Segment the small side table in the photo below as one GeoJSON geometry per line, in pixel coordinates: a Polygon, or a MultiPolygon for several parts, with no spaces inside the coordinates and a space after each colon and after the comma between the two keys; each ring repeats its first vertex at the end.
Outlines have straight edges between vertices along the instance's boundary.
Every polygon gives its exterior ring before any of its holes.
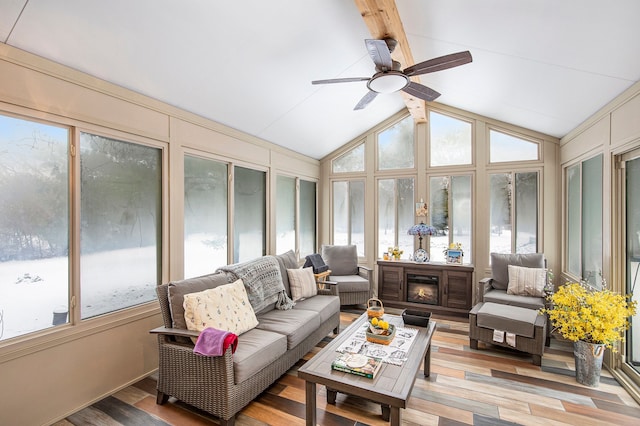
{"type": "Polygon", "coordinates": [[[319,289],[325,289],[325,284],[324,286],[323,282],[327,281],[332,271],[328,270],[317,274],[314,274],[315,279],[319,289]]]}

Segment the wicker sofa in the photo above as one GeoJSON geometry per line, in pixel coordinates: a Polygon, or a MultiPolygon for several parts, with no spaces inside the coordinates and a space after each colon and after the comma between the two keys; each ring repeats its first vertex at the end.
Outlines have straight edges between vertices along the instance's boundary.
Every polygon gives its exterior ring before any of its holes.
{"type": "MultiPolygon", "coordinates": [[[[193,353],[194,345],[190,338],[199,336],[197,332],[187,330],[184,325],[182,301],[185,294],[197,292],[230,283],[224,273],[220,272],[201,277],[173,282],[159,286],[157,290],[164,326],[150,331],[158,335],[159,353],[159,365],[157,395],[157,404],[165,404],[171,396],[220,418],[221,425],[233,425],[236,414],[288,370],[330,332],[338,333],[340,321],[340,302],[336,286],[328,286],[318,290],[318,295],[297,301],[293,309],[285,310],[275,309],[274,304],[256,314],[258,326],[240,335],[235,353],[229,347],[222,356],[205,356],[193,353]]],[[[287,269],[299,268],[292,251],[276,257],[285,289],[291,297],[287,269]]]]}

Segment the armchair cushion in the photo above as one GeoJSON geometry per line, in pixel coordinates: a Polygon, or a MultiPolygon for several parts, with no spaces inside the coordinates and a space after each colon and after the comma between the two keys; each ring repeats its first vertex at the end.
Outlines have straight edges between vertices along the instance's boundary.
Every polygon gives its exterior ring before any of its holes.
{"type": "Polygon", "coordinates": [[[509,279],[507,291],[508,294],[526,296],[543,297],[547,273],[546,269],[521,267],[512,265],[508,265],[508,271],[509,279]]]}
{"type": "Polygon", "coordinates": [[[536,319],[539,315],[537,311],[529,309],[492,303],[484,303],[477,313],[477,325],[484,328],[505,331],[526,337],[533,337],[536,319]]]}
{"type": "Polygon", "coordinates": [[[336,276],[332,274],[329,278],[330,280],[338,283],[340,293],[363,292],[368,292],[370,289],[370,284],[369,280],[364,278],[359,275],[336,276]]]}
{"type": "Polygon", "coordinates": [[[292,298],[294,302],[303,299],[317,295],[317,287],[312,267],[306,267],[308,268],[287,269],[287,275],[288,275],[292,298]]]}
{"type": "Polygon", "coordinates": [[[504,290],[491,289],[483,297],[483,301],[493,303],[513,306],[530,309],[537,310],[545,307],[545,299],[542,297],[536,297],[506,294],[508,293],[504,290]]]}
{"type": "Polygon", "coordinates": [[[331,276],[350,275],[358,275],[358,263],[357,249],[355,245],[322,245],[322,256],[331,271],[332,271],[331,276]]]}
{"type": "Polygon", "coordinates": [[[491,253],[492,281],[492,287],[503,290],[507,290],[509,281],[508,265],[520,266],[532,268],[545,268],[544,253],[514,254],[509,254],[491,253]]]}

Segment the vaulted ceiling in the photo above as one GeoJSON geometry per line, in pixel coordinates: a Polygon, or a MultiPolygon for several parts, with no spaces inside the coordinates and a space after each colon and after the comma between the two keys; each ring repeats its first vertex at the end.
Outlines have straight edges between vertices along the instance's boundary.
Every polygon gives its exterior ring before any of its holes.
{"type": "Polygon", "coordinates": [[[1,0],[0,5],[0,41],[181,108],[317,159],[321,158],[407,106],[417,120],[424,119],[424,103],[398,93],[381,94],[363,110],[352,110],[368,89],[365,82],[312,85],[311,80],[371,76],[375,71],[363,39],[392,35],[401,43],[393,57],[401,60],[403,69],[415,62],[469,49],[474,59],[470,64],[421,76],[420,82],[442,93],[437,102],[558,137],[564,136],[613,98],[640,79],[640,2],[636,0],[482,0],[246,0],[240,1],[176,0],[1,0]]]}

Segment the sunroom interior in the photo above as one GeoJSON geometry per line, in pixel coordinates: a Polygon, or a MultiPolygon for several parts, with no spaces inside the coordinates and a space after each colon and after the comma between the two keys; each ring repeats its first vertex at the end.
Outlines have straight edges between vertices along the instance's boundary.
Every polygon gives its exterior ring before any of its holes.
{"type": "MultiPolygon", "coordinates": [[[[617,11],[604,11],[594,2],[555,6],[552,1],[515,7],[499,1],[500,13],[458,2],[446,6],[435,0],[419,6],[408,0],[389,2],[283,2],[279,7],[262,5],[207,6],[201,11],[167,3],[150,11],[151,5],[103,6],[96,2],[74,2],[66,7],[16,0],[0,7],[0,181],[2,232],[0,239],[0,402],[0,424],[4,415],[15,424],[50,424],[156,371],[158,362],[156,340],[148,331],[161,324],[154,288],[158,284],[213,272],[222,265],[293,249],[301,263],[324,244],[356,244],[361,263],[373,269],[388,247],[398,247],[409,260],[419,241],[406,230],[423,219],[439,231],[421,242],[435,262],[445,261],[443,250],[451,243],[462,243],[465,264],[473,265],[475,281],[491,274],[490,253],[544,253],[556,285],[581,280],[638,298],[633,292],[640,267],[640,59],[636,52],[638,4],[629,2],[617,11]],[[428,103],[394,94],[380,96],[362,111],[352,111],[366,86],[311,87],[311,79],[369,75],[374,71],[362,39],[375,37],[365,15],[371,3],[400,14],[407,35],[397,40],[412,45],[414,62],[468,48],[475,62],[420,80],[442,92],[442,98],[428,103]],[[450,29],[429,18],[433,33],[421,28],[429,16],[445,19],[450,29]],[[417,202],[426,202],[429,212],[425,219],[415,216],[417,202]],[[541,53],[544,48],[568,59],[564,62],[541,53]],[[210,30],[202,15],[217,23],[219,31],[210,30]],[[591,22],[605,29],[595,39],[591,22]],[[179,15],[191,24],[172,22],[179,15]]],[[[617,353],[607,352],[604,363],[634,399],[640,402],[640,329],[631,327],[617,353]]]]}

